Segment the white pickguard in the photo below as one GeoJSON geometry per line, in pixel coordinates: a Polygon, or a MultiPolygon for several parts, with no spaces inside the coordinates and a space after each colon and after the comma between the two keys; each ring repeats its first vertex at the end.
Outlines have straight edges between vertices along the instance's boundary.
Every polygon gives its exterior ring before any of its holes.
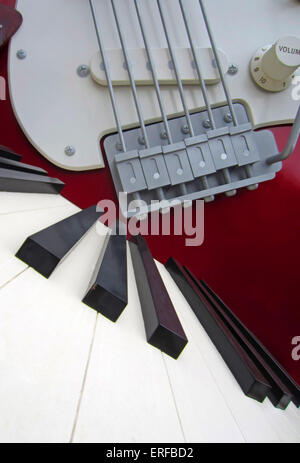
{"type": "MultiPolygon", "coordinates": [[[[9,64],[9,74],[11,98],[16,116],[26,135],[39,152],[56,165],[71,170],[87,170],[104,166],[99,141],[103,136],[116,130],[107,88],[94,83],[91,77],[79,78],[75,70],[81,64],[89,64],[92,57],[98,50],[95,32],[88,0],[19,0],[17,6],[24,19],[23,25],[11,41],[9,64]],[[76,148],[75,156],[67,156],[64,151],[67,144],[76,148]],[[18,49],[26,49],[27,59],[20,60],[15,56],[18,49]]],[[[205,2],[218,47],[224,51],[230,62],[238,65],[240,71],[234,76],[227,77],[233,99],[246,103],[250,110],[254,126],[259,127],[292,122],[299,102],[292,98],[292,88],[276,94],[266,92],[258,88],[250,78],[249,63],[255,51],[261,46],[272,43],[281,36],[287,34],[299,35],[299,22],[300,4],[295,0],[211,0],[205,2]]],[[[119,0],[118,5],[129,48],[144,47],[134,7],[133,0],[119,0]]],[[[121,48],[118,37],[109,0],[96,0],[99,21],[107,49],[121,48]]],[[[141,0],[144,15],[147,19],[147,31],[153,48],[167,47],[165,41],[156,4],[153,0],[141,0]]],[[[174,45],[179,48],[189,46],[177,0],[165,0],[169,14],[168,21],[174,45]]],[[[118,86],[115,90],[124,128],[138,126],[138,121],[130,88],[118,86]]],[[[197,0],[186,0],[190,7],[190,23],[198,47],[209,47],[210,45],[197,0]]],[[[145,117],[147,121],[159,120],[160,114],[154,89],[147,86],[138,89],[145,117]]],[[[167,87],[161,88],[168,115],[183,113],[177,88],[167,87]]],[[[189,107],[194,110],[203,107],[203,99],[199,87],[185,87],[189,107]]],[[[225,103],[222,85],[209,86],[209,94],[212,104],[225,103]]]]}

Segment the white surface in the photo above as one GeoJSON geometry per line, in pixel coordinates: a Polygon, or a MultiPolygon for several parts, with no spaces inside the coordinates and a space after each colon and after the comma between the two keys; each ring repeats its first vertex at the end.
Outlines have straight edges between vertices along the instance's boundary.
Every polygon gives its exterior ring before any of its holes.
{"type": "Polygon", "coordinates": [[[97,313],[80,303],[86,289],[91,273],[91,265],[101,247],[104,236],[99,238],[94,227],[55,271],[51,280],[47,280],[31,269],[27,269],[24,273],[1,289],[0,296],[0,333],[1,345],[0,360],[2,375],[0,390],[1,411],[0,418],[0,442],[69,442],[80,396],[86,364],[93,335],[97,313]],[[84,262],[81,254],[85,256],[84,262]]]}
{"type": "MultiPolygon", "coordinates": [[[[143,323],[130,255],[128,259],[129,304],[115,325],[80,302],[87,288],[94,265],[104,242],[107,229],[99,224],[100,235],[94,226],[73,251],[57,268],[48,280],[23,264],[14,270],[13,277],[0,286],[0,367],[1,371],[0,392],[0,442],[284,442],[300,442],[300,413],[292,403],[286,411],[276,410],[267,399],[262,405],[244,396],[238,385],[169,274],[160,263],[158,267],[190,341],[177,362],[146,343],[143,323]]],[[[13,256],[27,235],[74,212],[78,209],[67,202],[64,206],[18,212],[11,210],[0,216],[0,265],[7,269],[12,262],[19,262],[13,256]]],[[[8,273],[0,272],[0,279],[8,273]]],[[[18,200],[14,206],[20,207],[18,200]]]]}
{"type": "MultiPolygon", "coordinates": [[[[76,0],[19,0],[17,6],[24,18],[22,26],[11,41],[9,64],[9,74],[11,98],[17,118],[27,137],[40,152],[58,166],[73,170],[84,170],[103,166],[103,161],[98,142],[104,135],[115,131],[115,124],[107,88],[97,85],[91,77],[79,78],[75,70],[81,64],[88,64],[98,50],[96,38],[88,1],[76,0]],[[66,156],[63,151],[68,144],[74,146],[77,153],[73,156],[66,156]],[[28,52],[25,60],[16,59],[16,51],[21,48],[28,52]]],[[[278,1],[270,0],[213,0],[205,2],[218,47],[227,55],[229,62],[238,64],[239,72],[234,76],[227,76],[233,100],[245,102],[249,107],[255,127],[292,122],[299,102],[292,99],[292,88],[276,94],[263,91],[252,80],[249,70],[249,64],[254,52],[264,44],[273,43],[282,35],[298,35],[300,3],[293,0],[278,1]]],[[[129,48],[143,47],[133,0],[119,0],[118,5],[129,48]]],[[[151,0],[141,0],[143,14],[147,21],[147,30],[152,48],[165,48],[166,44],[155,2],[151,0]]],[[[109,0],[96,0],[99,21],[104,37],[105,47],[113,49],[120,46],[109,0]]],[[[178,4],[171,0],[166,0],[170,32],[175,46],[180,48],[189,46],[178,4]]],[[[138,126],[137,117],[132,95],[127,87],[120,87],[115,90],[121,116],[121,122],[124,127],[138,126]]],[[[210,46],[197,0],[186,0],[190,7],[190,21],[196,44],[199,48],[210,46]]],[[[146,121],[159,120],[160,115],[154,88],[144,87],[138,89],[146,121]]],[[[168,114],[175,115],[182,111],[178,90],[166,86],[162,91],[168,114]]],[[[195,110],[204,106],[200,89],[189,87],[186,93],[189,107],[195,110]]],[[[209,87],[209,94],[212,104],[223,104],[225,100],[221,85],[209,87]]]]}

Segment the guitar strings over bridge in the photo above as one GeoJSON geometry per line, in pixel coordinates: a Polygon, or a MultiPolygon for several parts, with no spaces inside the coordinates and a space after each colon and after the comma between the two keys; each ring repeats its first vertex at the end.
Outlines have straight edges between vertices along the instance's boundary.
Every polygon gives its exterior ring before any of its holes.
{"type": "MultiPolygon", "coordinates": [[[[119,153],[118,134],[108,136],[104,143],[107,158],[117,192],[127,192],[130,199],[141,199],[148,204],[147,213],[160,207],[159,203],[151,204],[152,200],[164,200],[171,201],[178,198],[180,202],[201,199],[212,201],[216,194],[224,193],[230,197],[240,188],[256,189],[259,183],[274,178],[276,173],[281,167],[281,163],[268,164],[265,159],[279,152],[272,132],[268,130],[254,132],[245,107],[239,103],[235,103],[234,107],[238,122],[236,127],[229,120],[229,109],[226,105],[212,110],[216,128],[211,130],[207,123],[207,110],[191,115],[191,120],[197,134],[192,137],[184,134],[185,116],[168,121],[173,143],[169,144],[164,138],[163,123],[156,123],[146,126],[150,147],[146,149],[141,143],[140,128],[132,129],[123,133],[128,151],[119,153]]],[[[122,211],[127,216],[135,215],[134,211],[122,211]]]]}
{"type": "Polygon", "coordinates": [[[103,80],[107,83],[117,128],[118,134],[107,137],[104,143],[107,158],[117,193],[124,192],[130,195],[129,200],[143,200],[143,211],[129,207],[121,212],[126,216],[139,216],[154,210],[168,210],[174,201],[191,204],[192,200],[203,199],[207,202],[213,201],[216,194],[224,193],[228,196],[234,196],[239,188],[256,189],[259,183],[273,178],[281,166],[276,143],[273,134],[267,130],[255,132],[245,107],[241,104],[233,102],[226,79],[223,55],[217,47],[203,0],[198,1],[211,46],[209,53],[215,64],[225,97],[226,105],[213,107],[207,88],[207,69],[203,57],[203,50],[197,48],[190,25],[186,4],[183,0],[178,1],[190,47],[189,54],[193,57],[198,83],[205,105],[205,110],[192,115],[186,98],[184,84],[184,73],[170,34],[165,3],[160,0],[156,1],[162,27],[168,48],[161,51],[164,64],[172,63],[172,77],[176,83],[182,106],[184,116],[171,120],[167,113],[161,89],[161,70],[157,63],[156,51],[150,47],[144,16],[139,1],[134,2],[138,20],[145,47],[140,66],[132,67],[132,57],[121,22],[119,13],[115,0],[111,1],[112,8],[122,50],[119,54],[118,64],[124,59],[126,75],[125,79],[130,85],[140,127],[125,132],[122,127],[114,88],[115,82],[114,71],[109,64],[111,56],[105,48],[96,13],[94,2],[90,1],[103,67],[103,80]],[[149,69],[159,105],[162,122],[146,125],[142,107],[137,88],[140,70],[145,68],[145,63],[149,63],[149,69]],[[275,157],[273,164],[267,161],[275,157]]]}

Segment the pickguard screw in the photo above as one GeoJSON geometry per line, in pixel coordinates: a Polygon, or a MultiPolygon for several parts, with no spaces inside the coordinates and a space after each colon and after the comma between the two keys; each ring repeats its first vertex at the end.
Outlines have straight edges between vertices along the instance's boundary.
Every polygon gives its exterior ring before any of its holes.
{"type": "Polygon", "coordinates": [[[187,134],[189,133],[189,129],[188,125],[183,125],[181,128],[181,130],[183,134],[187,134]]]}
{"type": "Polygon", "coordinates": [[[211,126],[210,121],[207,119],[208,120],[204,120],[202,123],[203,127],[207,129],[209,129],[211,126]]]}
{"type": "Polygon", "coordinates": [[[235,64],[231,64],[228,69],[228,73],[229,75],[233,75],[237,74],[238,70],[238,66],[235,64]]]}
{"type": "Polygon", "coordinates": [[[23,49],[21,49],[17,51],[16,56],[20,59],[25,59],[27,55],[26,51],[23,49]]]}
{"type": "Polygon", "coordinates": [[[69,145],[67,146],[66,146],[65,150],[65,154],[68,156],[73,156],[75,154],[76,150],[73,146],[69,145]]]}
{"type": "Polygon", "coordinates": [[[118,151],[122,151],[122,146],[120,142],[117,142],[115,146],[118,151]]]}
{"type": "Polygon", "coordinates": [[[228,113],[224,115],[224,120],[227,124],[228,123],[232,122],[232,115],[229,113],[228,113]]]}
{"type": "Polygon", "coordinates": [[[77,71],[78,76],[82,77],[86,77],[90,74],[90,70],[88,66],[83,64],[78,66],[77,71]]]}
{"type": "Polygon", "coordinates": [[[160,137],[163,139],[167,139],[167,133],[164,129],[162,132],[161,130],[160,137]]]}
{"type": "Polygon", "coordinates": [[[139,136],[138,138],[138,142],[142,145],[145,145],[145,140],[143,136],[139,136]]]}

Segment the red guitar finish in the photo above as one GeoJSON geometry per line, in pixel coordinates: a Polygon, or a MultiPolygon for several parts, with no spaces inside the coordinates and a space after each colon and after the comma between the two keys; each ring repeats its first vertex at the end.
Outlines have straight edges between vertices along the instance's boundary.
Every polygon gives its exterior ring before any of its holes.
{"type": "MultiPolygon", "coordinates": [[[[185,265],[198,277],[203,278],[247,326],[262,342],[295,379],[300,384],[300,361],[292,360],[292,338],[300,335],[300,161],[300,147],[299,142],[295,152],[284,164],[283,168],[274,180],[261,184],[256,191],[239,191],[236,197],[230,198],[220,197],[205,207],[205,240],[203,245],[197,248],[184,246],[184,237],[176,236],[147,237],[147,241],[155,258],[164,263],[171,255],[185,265]]],[[[106,198],[117,200],[108,167],[97,171],[81,172],[68,172],[52,165],[33,148],[23,134],[16,121],[9,100],[0,102],[0,115],[1,119],[0,144],[5,145],[22,155],[24,161],[46,169],[52,175],[67,183],[62,195],[81,207],[87,207],[101,199],[106,198]]],[[[289,126],[273,129],[280,151],[284,146],[290,130],[289,126]]],[[[0,76],[7,77],[7,58],[5,49],[0,56],[0,76]]],[[[14,0],[0,0],[0,3],[13,6],[14,0]]]]}
{"type": "Polygon", "coordinates": [[[10,38],[18,29],[22,23],[22,16],[19,12],[12,8],[6,5],[0,4],[0,25],[1,23],[0,32],[0,48],[5,45],[10,38]]]}

